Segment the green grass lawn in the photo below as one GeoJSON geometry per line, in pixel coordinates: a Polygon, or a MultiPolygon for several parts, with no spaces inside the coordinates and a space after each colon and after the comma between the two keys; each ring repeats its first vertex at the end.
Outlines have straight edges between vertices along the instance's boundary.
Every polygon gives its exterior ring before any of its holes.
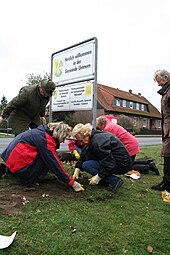
{"type": "MultiPolygon", "coordinates": [[[[161,181],[161,176],[156,176],[152,171],[147,175],[142,175],[141,179],[135,180],[122,176],[124,183],[120,190],[116,194],[112,194],[107,187],[103,187],[99,186],[93,187],[88,186],[87,176],[79,181],[87,188],[84,192],[76,193],[69,189],[66,196],[47,197],[43,199],[36,197],[28,203],[22,207],[21,213],[17,215],[0,214],[0,235],[11,235],[14,231],[18,231],[14,243],[6,250],[6,254],[13,255],[97,255],[121,255],[125,254],[132,255],[144,255],[150,253],[147,249],[149,245],[153,248],[152,254],[163,255],[170,255],[170,229],[169,225],[170,219],[170,205],[162,201],[161,192],[154,191],[150,189],[151,186],[161,181]]],[[[146,147],[142,147],[138,158],[149,157],[154,159],[162,176],[162,170],[161,159],[159,155],[161,146],[150,146],[146,147]]],[[[12,186],[13,180],[3,177],[0,181],[0,198],[4,189],[12,186]]],[[[68,172],[72,173],[74,170],[67,166],[68,172]]],[[[0,200],[0,203],[4,201],[0,200]]]]}

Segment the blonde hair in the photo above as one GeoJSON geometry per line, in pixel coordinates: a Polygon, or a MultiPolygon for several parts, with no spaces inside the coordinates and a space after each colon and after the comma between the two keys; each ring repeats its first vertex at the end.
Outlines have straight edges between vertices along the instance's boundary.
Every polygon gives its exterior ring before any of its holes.
{"type": "Polygon", "coordinates": [[[84,124],[80,123],[78,124],[73,128],[72,132],[72,136],[74,137],[78,134],[82,135],[83,138],[87,136],[90,136],[92,131],[92,125],[90,123],[84,124]]]}
{"type": "Polygon", "coordinates": [[[105,127],[107,120],[107,118],[103,116],[96,118],[96,125],[98,129],[99,127],[99,129],[104,125],[105,127]]]}
{"type": "Polygon", "coordinates": [[[68,136],[68,138],[71,134],[71,131],[72,129],[69,125],[64,123],[65,122],[58,122],[54,123],[48,123],[48,125],[47,125],[50,131],[54,131],[54,129],[57,133],[57,137],[54,134],[53,136],[54,138],[59,138],[57,139],[61,140],[66,137],[68,136]]]}

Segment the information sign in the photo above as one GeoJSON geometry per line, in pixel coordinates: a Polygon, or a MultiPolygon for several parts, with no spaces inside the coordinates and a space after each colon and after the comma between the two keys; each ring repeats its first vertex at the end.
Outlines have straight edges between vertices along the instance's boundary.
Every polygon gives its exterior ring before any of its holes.
{"type": "Polygon", "coordinates": [[[88,82],[89,83],[82,83],[74,85],[68,85],[61,87],[57,87],[53,95],[52,100],[52,111],[66,111],[85,110],[92,109],[93,105],[93,84],[88,82]]]}

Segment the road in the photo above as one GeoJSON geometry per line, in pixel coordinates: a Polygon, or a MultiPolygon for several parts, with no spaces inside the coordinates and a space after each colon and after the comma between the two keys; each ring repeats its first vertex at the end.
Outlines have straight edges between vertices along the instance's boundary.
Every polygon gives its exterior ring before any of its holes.
{"type": "Polygon", "coordinates": [[[160,136],[135,136],[138,141],[140,146],[148,146],[161,145],[162,143],[162,137],[160,136]]]}
{"type": "MultiPolygon", "coordinates": [[[[136,136],[136,137],[138,141],[140,146],[149,146],[158,145],[162,144],[161,137],[162,136],[136,136]]],[[[0,153],[2,153],[2,152],[7,146],[13,138],[0,138],[0,153]]],[[[68,141],[64,142],[66,143],[61,144],[60,149],[57,151],[67,151],[68,149],[67,145],[68,141]]]]}

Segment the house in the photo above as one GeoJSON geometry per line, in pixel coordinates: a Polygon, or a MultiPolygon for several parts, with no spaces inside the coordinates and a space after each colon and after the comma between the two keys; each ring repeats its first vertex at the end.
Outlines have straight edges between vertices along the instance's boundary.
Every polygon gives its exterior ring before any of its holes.
{"type": "MultiPolygon", "coordinates": [[[[97,116],[108,114],[111,114],[115,116],[118,116],[123,114],[131,118],[133,122],[134,128],[139,129],[145,129],[159,131],[161,130],[161,113],[144,97],[140,93],[136,94],[133,94],[131,89],[127,92],[119,89],[107,86],[101,84],[97,84],[97,116]]],[[[83,111],[74,113],[75,120],[82,119],[86,122],[91,121],[92,117],[92,111],[87,111],[83,113],[83,111]]]]}

